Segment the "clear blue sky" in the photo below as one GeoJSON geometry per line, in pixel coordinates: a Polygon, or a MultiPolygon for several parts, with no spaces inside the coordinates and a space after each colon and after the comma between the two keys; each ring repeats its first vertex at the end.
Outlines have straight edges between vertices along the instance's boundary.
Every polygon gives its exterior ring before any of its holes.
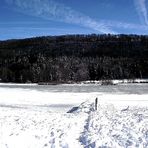
{"type": "Polygon", "coordinates": [[[51,35],[74,34],[80,34],[103,33],[117,33],[122,34],[120,33],[129,34],[148,34],[148,1],[144,0],[0,0],[0,40],[19,38],[23,38],[37,36],[51,35]]]}

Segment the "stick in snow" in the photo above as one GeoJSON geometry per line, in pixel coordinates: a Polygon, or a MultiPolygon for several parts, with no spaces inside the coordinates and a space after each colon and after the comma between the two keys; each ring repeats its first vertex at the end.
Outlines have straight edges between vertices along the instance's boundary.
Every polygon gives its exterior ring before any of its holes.
{"type": "Polygon", "coordinates": [[[95,101],[95,110],[97,110],[98,100],[98,98],[96,98],[95,101]]]}

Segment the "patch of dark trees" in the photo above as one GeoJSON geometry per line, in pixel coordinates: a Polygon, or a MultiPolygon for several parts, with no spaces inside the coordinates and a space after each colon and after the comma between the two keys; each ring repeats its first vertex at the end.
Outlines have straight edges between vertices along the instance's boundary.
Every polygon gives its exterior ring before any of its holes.
{"type": "Polygon", "coordinates": [[[50,83],[55,82],[61,83],[82,81],[89,80],[116,79],[125,79],[144,78],[148,78],[148,36],[128,35],[99,35],[94,34],[90,35],[69,35],[57,36],[39,37],[26,39],[14,40],[0,41],[0,78],[2,82],[13,82],[22,83],[31,82],[35,83],[44,82],[50,83]]]}

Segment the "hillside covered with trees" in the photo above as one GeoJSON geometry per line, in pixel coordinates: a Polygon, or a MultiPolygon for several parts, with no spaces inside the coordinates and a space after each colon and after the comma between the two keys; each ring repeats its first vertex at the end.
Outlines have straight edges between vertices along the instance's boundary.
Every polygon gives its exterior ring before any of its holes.
{"type": "Polygon", "coordinates": [[[148,36],[128,35],[99,35],[94,34],[90,35],[70,35],[56,36],[40,37],[25,39],[18,40],[14,40],[0,41],[0,78],[2,82],[15,82],[19,83],[34,82],[38,83],[41,82],[55,82],[59,83],[66,82],[73,82],[89,80],[114,79],[121,79],[148,78],[148,36]]]}

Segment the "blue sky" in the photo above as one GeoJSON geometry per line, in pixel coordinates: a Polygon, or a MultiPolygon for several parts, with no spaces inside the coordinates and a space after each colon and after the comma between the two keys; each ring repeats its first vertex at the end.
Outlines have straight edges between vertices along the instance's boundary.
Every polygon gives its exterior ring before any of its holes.
{"type": "Polygon", "coordinates": [[[73,34],[110,33],[113,34],[148,34],[148,0],[0,0],[0,40],[31,37],[38,36],[54,35],[73,34]]]}

